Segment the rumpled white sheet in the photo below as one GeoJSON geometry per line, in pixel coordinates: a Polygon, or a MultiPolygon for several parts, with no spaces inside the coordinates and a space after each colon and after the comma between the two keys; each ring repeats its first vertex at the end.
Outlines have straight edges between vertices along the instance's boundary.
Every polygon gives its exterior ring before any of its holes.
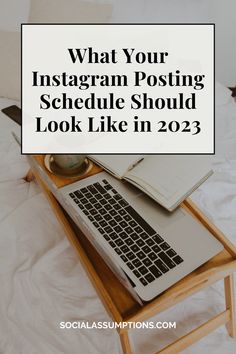
{"type": "MultiPolygon", "coordinates": [[[[75,320],[98,321],[110,320],[86,275],[74,251],[70,245],[44,197],[35,183],[27,183],[22,179],[28,168],[25,157],[20,155],[19,148],[11,136],[11,131],[19,132],[19,127],[0,112],[0,354],[63,354],[106,353],[119,354],[121,350],[118,336],[114,330],[59,330],[59,321],[71,321],[75,320]]],[[[230,92],[217,84],[216,131],[217,153],[213,160],[215,174],[194,193],[193,198],[198,204],[228,236],[236,244],[236,104],[230,97],[230,92]]],[[[146,354],[152,353],[187,332],[224,308],[223,285],[219,283],[195,295],[171,309],[154,318],[154,320],[177,321],[177,330],[132,330],[130,335],[135,353],[146,354]]],[[[230,354],[236,352],[236,340],[229,337],[223,326],[216,331],[188,349],[185,354],[213,353],[218,354],[230,354]]],[[[0,109],[12,102],[0,98],[0,109]]]]}

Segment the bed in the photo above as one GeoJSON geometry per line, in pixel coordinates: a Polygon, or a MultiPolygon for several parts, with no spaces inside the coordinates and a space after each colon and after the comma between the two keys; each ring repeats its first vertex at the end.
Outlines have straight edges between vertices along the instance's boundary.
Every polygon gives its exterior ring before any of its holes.
{"type": "MultiPolygon", "coordinates": [[[[85,273],[75,252],[70,245],[43,195],[35,182],[28,183],[23,178],[29,168],[25,156],[21,156],[19,148],[10,133],[14,131],[19,134],[19,127],[0,112],[0,282],[1,286],[0,299],[0,354],[48,354],[121,353],[120,342],[115,330],[111,329],[60,329],[60,321],[106,321],[110,320],[85,273]]],[[[217,83],[216,88],[216,155],[211,158],[215,174],[192,195],[193,199],[213,221],[228,237],[232,242],[236,243],[236,103],[232,98],[229,90],[217,83]]],[[[203,322],[224,308],[223,284],[217,283],[158,316],[154,320],[177,321],[177,328],[165,330],[130,330],[134,352],[147,354],[155,352],[162,347],[203,322]]],[[[236,340],[229,337],[224,327],[221,328],[183,352],[187,354],[196,354],[209,352],[230,354],[236,351],[236,340]]],[[[0,109],[15,102],[0,97],[0,109]]]]}

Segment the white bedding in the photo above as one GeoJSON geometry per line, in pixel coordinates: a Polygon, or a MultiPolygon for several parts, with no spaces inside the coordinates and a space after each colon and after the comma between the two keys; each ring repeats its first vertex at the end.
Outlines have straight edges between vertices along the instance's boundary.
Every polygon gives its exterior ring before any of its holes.
{"type": "MultiPolygon", "coordinates": [[[[114,330],[59,330],[60,321],[86,320],[91,321],[105,321],[109,318],[88,279],[77,257],[35,182],[27,183],[22,179],[27,170],[27,163],[24,156],[20,156],[19,148],[11,136],[11,130],[20,131],[16,124],[0,113],[0,287],[0,354],[48,354],[121,353],[119,338],[114,330]]],[[[215,174],[194,193],[193,198],[198,204],[226,234],[236,244],[236,105],[230,96],[229,91],[217,84],[216,91],[216,144],[217,152],[213,159],[215,174]]],[[[195,295],[173,308],[156,317],[158,319],[177,321],[177,330],[131,330],[131,338],[135,353],[146,354],[152,353],[209,318],[224,308],[223,284],[219,283],[195,295]]],[[[216,331],[188,349],[185,354],[213,353],[218,354],[231,354],[236,352],[236,340],[229,337],[223,326],[216,331]]],[[[10,104],[8,100],[0,99],[0,109],[10,104]]]]}

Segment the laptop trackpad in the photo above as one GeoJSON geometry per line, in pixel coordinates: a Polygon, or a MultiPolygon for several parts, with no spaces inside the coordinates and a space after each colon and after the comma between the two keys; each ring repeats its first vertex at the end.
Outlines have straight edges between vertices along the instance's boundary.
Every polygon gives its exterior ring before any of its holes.
{"type": "Polygon", "coordinates": [[[142,216],[144,216],[153,223],[153,222],[159,225],[163,228],[167,228],[170,224],[171,222],[171,225],[185,216],[185,214],[181,208],[177,208],[177,209],[171,212],[170,212],[166,210],[157,203],[147,196],[143,194],[133,199],[135,200],[135,204],[142,214],[142,216]]]}

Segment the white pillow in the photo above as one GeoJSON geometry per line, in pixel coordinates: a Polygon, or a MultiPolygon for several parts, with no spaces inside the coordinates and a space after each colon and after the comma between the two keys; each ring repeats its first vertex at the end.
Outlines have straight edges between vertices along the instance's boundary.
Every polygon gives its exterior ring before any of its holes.
{"type": "Polygon", "coordinates": [[[21,23],[26,23],[28,20],[29,10],[30,4],[30,0],[0,0],[0,30],[9,31],[16,31],[20,32],[21,28],[21,23]]]}
{"type": "Polygon", "coordinates": [[[157,23],[176,23],[209,22],[209,17],[210,5],[209,1],[203,0],[137,0],[120,0],[114,2],[114,9],[111,22],[142,22],[146,23],[150,22],[157,23]]]}
{"type": "Polygon", "coordinates": [[[20,56],[21,58],[20,49],[20,33],[16,32],[0,31],[0,97],[5,97],[13,99],[20,100],[21,85],[20,84],[20,65],[21,61],[20,56]]]}
{"type": "Polygon", "coordinates": [[[99,23],[106,22],[110,19],[112,11],[112,6],[109,4],[95,4],[88,2],[82,2],[78,0],[31,0],[31,5],[30,9],[29,22],[34,23],[78,23],[97,22],[99,23]]]}
{"type": "Polygon", "coordinates": [[[232,94],[231,90],[224,86],[218,82],[216,82],[215,85],[215,102],[217,106],[223,105],[231,102],[233,99],[231,95],[232,94]]]}

